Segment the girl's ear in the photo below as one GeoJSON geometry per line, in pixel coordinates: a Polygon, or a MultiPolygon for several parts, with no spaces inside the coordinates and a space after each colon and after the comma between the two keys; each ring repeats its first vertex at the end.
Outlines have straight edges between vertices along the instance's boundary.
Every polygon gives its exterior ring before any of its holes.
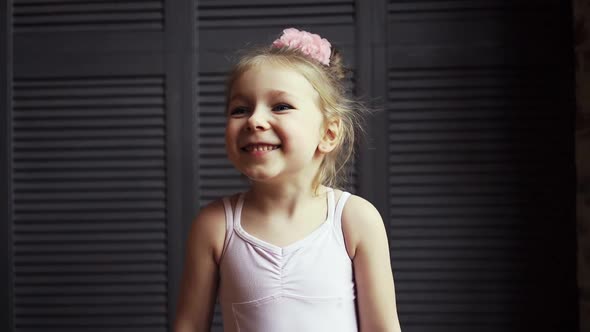
{"type": "Polygon", "coordinates": [[[318,146],[319,151],[323,153],[328,153],[334,150],[338,145],[340,140],[341,118],[334,118],[330,120],[326,120],[325,124],[322,128],[322,136],[320,142],[318,146]]]}

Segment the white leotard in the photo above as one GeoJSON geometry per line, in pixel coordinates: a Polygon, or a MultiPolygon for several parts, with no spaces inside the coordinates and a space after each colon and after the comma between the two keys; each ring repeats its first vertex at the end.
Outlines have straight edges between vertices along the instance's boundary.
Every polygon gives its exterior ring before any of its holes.
{"type": "Polygon", "coordinates": [[[327,192],[328,208],[328,215],[324,223],[307,236],[285,247],[279,247],[259,239],[248,233],[241,226],[241,213],[244,202],[244,195],[240,193],[234,212],[227,197],[223,199],[226,215],[226,236],[220,264],[220,286],[219,293],[225,332],[314,332],[358,332],[355,304],[355,286],[352,262],[346,250],[341,225],[341,216],[344,205],[350,194],[344,191],[336,205],[333,190],[329,187],[327,192]]]}

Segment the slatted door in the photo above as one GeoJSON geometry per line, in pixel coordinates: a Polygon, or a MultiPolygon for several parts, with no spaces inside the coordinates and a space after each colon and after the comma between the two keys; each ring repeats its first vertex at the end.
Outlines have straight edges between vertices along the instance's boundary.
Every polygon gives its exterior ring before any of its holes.
{"type": "Polygon", "coordinates": [[[387,164],[387,205],[392,262],[395,273],[400,318],[404,332],[467,331],[573,331],[577,329],[575,283],[575,250],[573,146],[573,86],[569,6],[560,1],[392,1],[386,4],[385,60],[381,63],[385,77],[382,93],[387,109],[384,117],[382,163],[387,164]]]}
{"type": "Polygon", "coordinates": [[[6,312],[8,324],[0,329],[9,331],[168,331],[174,309],[174,297],[181,263],[183,230],[193,213],[191,169],[190,135],[192,90],[191,71],[193,47],[187,47],[194,39],[194,9],[188,1],[60,1],[14,0],[5,15],[12,23],[7,34],[12,41],[12,64],[8,86],[7,137],[11,143],[6,155],[9,160],[9,233],[11,256],[8,264],[12,283],[11,310],[6,312]]]}
{"type": "MultiPolygon", "coordinates": [[[[342,49],[348,66],[355,68],[355,14],[353,1],[316,1],[306,0],[284,1],[272,1],[258,0],[245,2],[236,0],[205,0],[199,2],[198,8],[199,44],[199,99],[198,103],[199,125],[199,172],[198,176],[200,189],[199,202],[204,205],[215,198],[245,190],[247,183],[232,166],[225,156],[224,143],[224,128],[226,119],[224,115],[224,82],[227,72],[237,57],[236,50],[252,45],[267,45],[280,35],[283,28],[294,27],[320,34],[342,49]]],[[[222,326],[220,309],[217,305],[214,318],[214,331],[222,331],[222,326]]],[[[353,171],[353,182],[348,190],[355,192],[356,171],[353,171]]],[[[350,84],[355,84],[354,78],[350,78],[350,84]]],[[[357,170],[353,163],[353,170],[357,170]]]]}

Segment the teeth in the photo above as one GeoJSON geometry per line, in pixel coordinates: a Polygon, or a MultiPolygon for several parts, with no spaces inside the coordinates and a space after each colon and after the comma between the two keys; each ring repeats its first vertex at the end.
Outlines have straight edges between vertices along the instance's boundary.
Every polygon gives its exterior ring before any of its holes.
{"type": "Polygon", "coordinates": [[[278,148],[278,146],[268,145],[250,145],[245,148],[245,150],[249,152],[257,151],[267,151],[274,150],[278,148]]]}

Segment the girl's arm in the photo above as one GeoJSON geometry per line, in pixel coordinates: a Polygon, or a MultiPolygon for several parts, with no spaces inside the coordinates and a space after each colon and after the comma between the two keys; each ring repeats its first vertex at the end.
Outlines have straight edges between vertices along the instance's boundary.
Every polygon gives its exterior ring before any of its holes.
{"type": "Polygon", "coordinates": [[[202,209],[192,224],[187,240],[184,265],[174,325],[174,332],[194,332],[209,331],[213,315],[214,306],[217,294],[218,280],[218,259],[222,250],[225,233],[225,217],[221,201],[216,201],[202,209]]]}
{"type": "Polygon", "coordinates": [[[401,332],[396,305],[394,283],[391,266],[388,241],[383,221],[379,213],[371,203],[360,197],[352,195],[345,205],[342,216],[342,223],[347,249],[353,260],[361,332],[401,332]]]}

